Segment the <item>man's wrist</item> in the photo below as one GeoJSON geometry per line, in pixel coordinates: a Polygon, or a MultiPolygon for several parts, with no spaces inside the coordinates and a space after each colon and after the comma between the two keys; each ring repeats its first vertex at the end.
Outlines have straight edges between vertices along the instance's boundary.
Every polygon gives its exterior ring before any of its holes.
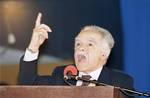
{"type": "Polygon", "coordinates": [[[34,50],[28,47],[29,48],[25,48],[32,53],[36,53],[40,51],[38,50],[34,50]]]}
{"type": "Polygon", "coordinates": [[[30,49],[26,48],[26,49],[23,60],[26,61],[32,61],[37,59],[38,57],[39,51],[36,52],[31,50],[30,52],[30,49]],[[31,51],[32,51],[32,52],[31,53],[31,51]],[[34,52],[34,53],[33,54],[33,52],[34,52]]]}

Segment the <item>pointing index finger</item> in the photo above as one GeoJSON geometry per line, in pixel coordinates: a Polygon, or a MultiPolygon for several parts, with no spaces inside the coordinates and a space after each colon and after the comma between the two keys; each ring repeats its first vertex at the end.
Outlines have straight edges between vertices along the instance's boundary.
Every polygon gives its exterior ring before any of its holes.
{"type": "Polygon", "coordinates": [[[39,26],[41,23],[41,21],[42,13],[38,13],[37,19],[36,20],[35,27],[39,26]]]}

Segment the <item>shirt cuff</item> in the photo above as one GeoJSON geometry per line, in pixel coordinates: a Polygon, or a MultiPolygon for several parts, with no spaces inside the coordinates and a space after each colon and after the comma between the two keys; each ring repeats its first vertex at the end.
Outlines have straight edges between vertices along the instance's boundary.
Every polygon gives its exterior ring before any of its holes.
{"type": "Polygon", "coordinates": [[[23,61],[27,61],[27,62],[36,60],[38,58],[39,52],[39,51],[35,53],[33,53],[27,49],[26,48],[25,54],[23,60],[23,61]]]}

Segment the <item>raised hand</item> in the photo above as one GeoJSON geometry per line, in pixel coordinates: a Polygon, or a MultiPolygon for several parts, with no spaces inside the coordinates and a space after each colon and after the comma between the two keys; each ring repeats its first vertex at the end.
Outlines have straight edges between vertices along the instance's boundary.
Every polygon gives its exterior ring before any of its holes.
{"type": "Polygon", "coordinates": [[[45,39],[48,39],[48,32],[52,32],[52,31],[49,26],[48,26],[45,24],[41,24],[42,13],[38,13],[38,14],[35,24],[35,29],[34,27],[33,31],[30,43],[28,47],[28,49],[32,51],[33,52],[37,52],[38,51],[40,46],[44,43],[45,39]]]}

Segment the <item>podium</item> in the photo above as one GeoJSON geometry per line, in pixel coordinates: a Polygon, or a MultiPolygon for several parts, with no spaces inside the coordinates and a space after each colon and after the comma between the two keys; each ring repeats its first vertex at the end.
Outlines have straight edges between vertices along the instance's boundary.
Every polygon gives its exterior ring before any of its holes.
{"type": "Polygon", "coordinates": [[[112,86],[95,86],[97,87],[84,86],[80,87],[82,86],[0,86],[0,98],[125,98],[125,96],[117,89],[112,86]]]}

